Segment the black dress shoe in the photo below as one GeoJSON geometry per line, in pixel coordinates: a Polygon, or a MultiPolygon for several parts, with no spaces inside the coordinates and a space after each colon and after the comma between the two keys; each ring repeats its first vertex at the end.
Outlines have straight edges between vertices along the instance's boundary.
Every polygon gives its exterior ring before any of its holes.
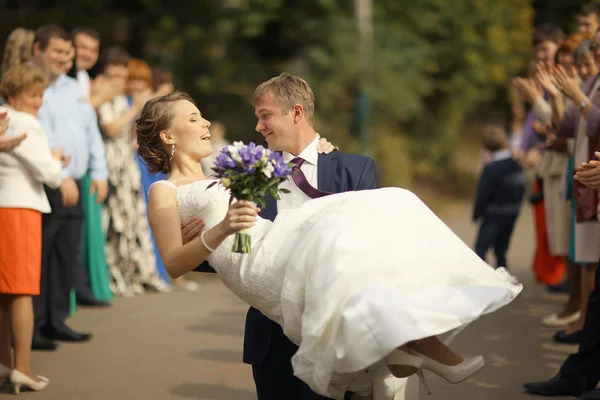
{"type": "Polygon", "coordinates": [[[74,331],[65,325],[64,325],[59,328],[49,327],[43,330],[42,329],[42,334],[46,337],[50,339],[61,341],[72,342],[86,342],[90,340],[93,335],[90,333],[79,333],[74,331]]]}
{"type": "Polygon", "coordinates": [[[95,297],[83,296],[77,296],[77,305],[84,307],[91,307],[106,308],[110,307],[110,303],[101,301],[94,298],[95,297]]]}
{"type": "Polygon", "coordinates": [[[600,389],[596,389],[594,390],[588,391],[581,394],[580,399],[585,400],[600,400],[600,389]]]}
{"type": "Polygon", "coordinates": [[[561,330],[557,332],[556,332],[554,336],[553,337],[556,342],[568,344],[579,344],[583,335],[583,331],[579,330],[571,334],[567,334],[565,330],[561,330]]]}
{"type": "Polygon", "coordinates": [[[34,337],[32,341],[32,350],[45,351],[54,351],[60,347],[60,344],[56,343],[55,344],[52,340],[42,337],[34,337]]]}
{"type": "Polygon", "coordinates": [[[526,383],[522,386],[529,392],[533,394],[548,396],[569,396],[578,397],[583,391],[581,386],[561,377],[559,374],[547,381],[526,383]]]}
{"type": "Polygon", "coordinates": [[[556,285],[548,285],[547,288],[548,291],[554,293],[568,293],[569,289],[568,284],[569,283],[565,281],[556,285]]]}

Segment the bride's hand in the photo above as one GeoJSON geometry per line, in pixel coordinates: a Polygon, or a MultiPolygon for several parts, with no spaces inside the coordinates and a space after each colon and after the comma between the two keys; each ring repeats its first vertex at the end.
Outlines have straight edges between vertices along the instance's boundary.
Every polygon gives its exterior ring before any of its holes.
{"type": "Polygon", "coordinates": [[[317,132],[317,135],[320,139],[317,148],[319,154],[323,153],[328,154],[332,152],[333,151],[339,150],[339,146],[335,146],[331,143],[325,138],[321,138],[319,134],[317,132]]]}
{"type": "Polygon", "coordinates": [[[241,200],[231,204],[227,213],[221,224],[227,235],[232,234],[241,230],[250,228],[255,225],[259,210],[254,203],[246,200],[241,200]]]}

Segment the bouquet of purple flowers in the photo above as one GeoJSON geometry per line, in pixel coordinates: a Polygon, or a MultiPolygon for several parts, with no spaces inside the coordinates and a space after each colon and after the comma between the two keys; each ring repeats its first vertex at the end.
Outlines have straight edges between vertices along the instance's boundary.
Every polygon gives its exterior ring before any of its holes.
{"type": "MultiPolygon", "coordinates": [[[[228,189],[232,195],[231,199],[246,200],[256,203],[261,207],[265,207],[265,197],[269,195],[279,201],[279,193],[289,193],[288,190],[279,188],[280,184],[290,175],[293,164],[285,164],[282,155],[251,142],[247,146],[242,142],[235,142],[222,149],[220,153],[215,159],[213,169],[220,181],[213,184],[219,183],[228,189]]],[[[242,230],[235,234],[232,252],[245,254],[251,252],[251,240],[249,230],[242,230]]]]}

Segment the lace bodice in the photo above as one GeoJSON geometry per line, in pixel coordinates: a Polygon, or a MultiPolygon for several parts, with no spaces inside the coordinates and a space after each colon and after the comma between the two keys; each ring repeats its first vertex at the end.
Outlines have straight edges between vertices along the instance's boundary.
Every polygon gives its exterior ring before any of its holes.
{"type": "MultiPolygon", "coordinates": [[[[246,302],[255,305],[259,300],[260,306],[266,310],[266,315],[275,320],[280,320],[280,304],[279,299],[282,285],[280,275],[267,272],[272,266],[276,251],[281,247],[284,240],[283,234],[277,238],[266,238],[272,224],[269,220],[258,218],[257,224],[251,229],[251,239],[252,253],[243,255],[231,252],[233,244],[233,234],[223,241],[208,258],[208,262],[218,273],[224,284],[246,302]],[[250,295],[263,292],[259,299],[253,296],[245,298],[243,293],[250,295]],[[247,273],[251,267],[253,273],[247,273]]],[[[230,195],[226,189],[220,185],[208,186],[216,180],[202,180],[177,187],[169,181],[155,182],[165,184],[177,191],[177,195],[180,218],[184,221],[195,216],[201,218],[205,223],[205,230],[209,230],[223,220],[229,207],[230,195]]]]}

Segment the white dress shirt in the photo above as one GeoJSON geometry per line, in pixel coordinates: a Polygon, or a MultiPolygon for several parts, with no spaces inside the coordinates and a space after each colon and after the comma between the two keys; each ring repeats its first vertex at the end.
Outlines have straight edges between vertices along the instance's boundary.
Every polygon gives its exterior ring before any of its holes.
{"type": "MultiPolygon", "coordinates": [[[[317,148],[320,138],[317,137],[297,156],[305,160],[300,168],[306,177],[308,182],[314,187],[318,189],[318,152],[317,148]]],[[[277,205],[278,211],[297,208],[309,200],[312,199],[298,188],[291,177],[290,177],[280,185],[280,188],[289,189],[290,193],[283,193],[280,195],[281,199],[277,201],[277,205]]],[[[283,152],[283,158],[286,163],[290,163],[295,156],[287,152],[283,152]]]]}
{"type": "Polygon", "coordinates": [[[15,110],[5,106],[0,106],[0,113],[8,112],[9,125],[6,135],[8,137],[26,133],[28,137],[18,146],[9,152],[0,153],[0,208],[23,208],[36,210],[48,214],[51,210],[44,188],[45,184],[52,188],[58,188],[61,182],[61,163],[52,157],[46,136],[38,121],[33,115],[15,110]]]}
{"type": "Polygon", "coordinates": [[[77,80],[82,91],[85,99],[88,100],[90,99],[91,85],[90,78],[88,72],[85,70],[78,70],[77,73],[77,80]]]}

